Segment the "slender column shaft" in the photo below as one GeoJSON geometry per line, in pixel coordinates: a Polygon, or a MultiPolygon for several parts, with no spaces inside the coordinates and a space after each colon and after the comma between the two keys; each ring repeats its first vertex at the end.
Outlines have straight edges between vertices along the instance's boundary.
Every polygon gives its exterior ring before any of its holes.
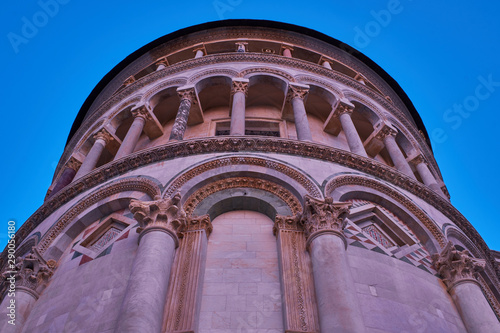
{"type": "Polygon", "coordinates": [[[415,165],[418,172],[421,177],[424,184],[431,188],[434,191],[440,195],[444,198],[446,198],[446,197],[439,185],[438,185],[436,180],[429,169],[429,168],[426,163],[422,160],[423,161],[420,161],[415,165]]]}
{"type": "Polygon", "coordinates": [[[161,331],[163,319],[163,314],[171,268],[174,259],[175,249],[175,241],[171,235],[162,231],[156,230],[144,234],[140,241],[139,247],[132,268],[132,270],[115,331],[120,333],[131,332],[147,332],[156,333],[161,331]]]}
{"type": "Polygon", "coordinates": [[[33,306],[37,300],[33,294],[24,290],[18,287],[15,292],[15,297],[11,298],[6,296],[0,305],[0,331],[3,333],[16,333],[21,332],[24,325],[30,313],[33,306]],[[12,313],[9,307],[10,305],[12,309],[12,303],[10,303],[11,299],[15,300],[14,306],[14,310],[15,316],[8,316],[12,313]],[[11,321],[13,317],[16,320],[11,321]],[[13,322],[15,325],[10,324],[13,322]]]}
{"type": "Polygon", "coordinates": [[[468,333],[496,332],[500,332],[500,324],[483,294],[478,284],[472,281],[468,282],[464,282],[455,285],[449,291],[461,316],[468,333]]]}
{"type": "Polygon", "coordinates": [[[183,140],[184,135],[186,130],[190,111],[192,103],[194,99],[194,89],[190,88],[185,90],[179,90],[178,92],[181,99],[177,114],[171,132],[169,140],[183,140]]]}
{"type": "Polygon", "coordinates": [[[394,135],[389,134],[384,137],[383,141],[396,168],[403,173],[415,179],[415,177],[411,168],[398,145],[397,144],[394,135]]]}
{"type": "Polygon", "coordinates": [[[245,135],[245,116],[246,98],[246,94],[248,87],[248,80],[237,80],[239,81],[233,80],[233,88],[232,90],[233,94],[232,111],[231,116],[230,135],[245,135]]]}
{"type": "Polygon", "coordinates": [[[85,175],[94,169],[105,147],[107,142],[113,138],[104,130],[102,130],[95,135],[95,141],[92,147],[82,163],[82,164],[75,176],[75,180],[85,175]]]}
{"type": "Polygon", "coordinates": [[[365,328],[356,295],[357,294],[350,269],[347,261],[344,240],[337,235],[331,234],[323,234],[313,239],[310,245],[310,251],[313,269],[314,282],[316,293],[321,332],[345,332],[360,333],[365,331],[365,328]]]}
{"type": "Polygon", "coordinates": [[[312,136],[309,125],[307,117],[303,99],[297,97],[292,99],[292,105],[294,114],[295,124],[297,135],[298,140],[303,141],[312,141],[312,136]]]}
{"type": "Polygon", "coordinates": [[[284,48],[283,51],[283,56],[287,57],[292,58],[292,56],[291,49],[289,48],[284,48]]]}
{"type": "Polygon", "coordinates": [[[355,127],[351,117],[351,113],[347,112],[341,112],[339,118],[347,140],[350,150],[354,153],[362,156],[367,157],[367,155],[364,147],[360,137],[355,127]]]}
{"type": "Polygon", "coordinates": [[[204,57],[203,56],[204,54],[202,49],[197,49],[195,54],[195,59],[198,58],[204,57]]]}
{"type": "Polygon", "coordinates": [[[140,111],[137,109],[132,111],[134,118],[133,122],[126,135],[114,159],[116,160],[132,153],[135,148],[138,141],[146,123],[146,119],[149,115],[144,106],[140,111]]]}

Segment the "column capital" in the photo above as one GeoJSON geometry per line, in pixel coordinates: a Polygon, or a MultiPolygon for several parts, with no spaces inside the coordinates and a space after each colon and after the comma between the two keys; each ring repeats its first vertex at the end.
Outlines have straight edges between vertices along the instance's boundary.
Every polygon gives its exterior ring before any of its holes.
{"type": "Polygon", "coordinates": [[[376,125],[375,131],[377,131],[377,133],[375,136],[376,139],[382,140],[387,137],[389,136],[393,136],[394,137],[397,135],[398,131],[394,128],[391,126],[384,123],[382,123],[377,126],[376,125]]]}
{"type": "Polygon", "coordinates": [[[302,100],[304,100],[308,94],[309,90],[309,86],[307,85],[289,84],[289,87],[287,97],[287,101],[291,102],[290,101],[296,98],[298,98],[302,100]]]}
{"type": "Polygon", "coordinates": [[[193,53],[195,53],[199,51],[201,51],[205,54],[206,54],[205,50],[205,46],[204,45],[200,45],[202,46],[199,46],[193,49],[193,53]]]}
{"type": "Polygon", "coordinates": [[[177,92],[181,100],[187,100],[191,102],[192,103],[196,101],[196,95],[194,87],[182,87],[177,89],[177,92]]]}
{"type": "Polygon", "coordinates": [[[20,257],[16,259],[16,264],[8,266],[8,269],[2,273],[2,279],[4,283],[10,279],[15,278],[16,286],[17,287],[32,294],[36,299],[46,286],[52,276],[57,265],[56,261],[51,259],[47,261],[41,256],[36,247],[33,247],[29,254],[22,258],[20,257]]]}
{"type": "Polygon", "coordinates": [[[350,115],[353,113],[355,106],[347,100],[340,100],[334,112],[334,116],[340,117],[340,115],[345,114],[347,114],[346,113],[350,115]]]}
{"type": "Polygon", "coordinates": [[[155,62],[156,67],[157,66],[158,66],[162,65],[166,67],[170,65],[169,64],[168,61],[166,57],[164,57],[159,59],[155,62]]]}
{"type": "Polygon", "coordinates": [[[420,164],[423,163],[427,164],[424,157],[424,156],[420,153],[414,156],[409,158],[409,163],[415,165],[415,166],[420,164]]]}
{"type": "Polygon", "coordinates": [[[485,259],[477,259],[472,257],[470,253],[466,250],[461,251],[457,250],[451,242],[448,243],[440,254],[436,254],[432,255],[433,264],[439,274],[442,276],[443,280],[449,289],[462,282],[471,282],[478,283],[475,276],[480,271],[484,270],[486,263],[485,259]]]}
{"type": "Polygon", "coordinates": [[[235,94],[237,92],[244,92],[246,97],[248,93],[248,87],[249,81],[248,79],[244,79],[236,78],[237,79],[233,79],[232,84],[231,94],[235,94]]]}
{"type": "Polygon", "coordinates": [[[317,199],[306,194],[304,201],[304,211],[302,215],[301,223],[305,231],[306,236],[308,240],[308,244],[316,237],[323,233],[333,233],[339,236],[345,241],[345,237],[343,234],[343,230],[348,222],[344,219],[349,215],[351,203],[341,202],[334,202],[331,197],[327,197],[323,200],[317,199]]]}
{"type": "Polygon", "coordinates": [[[131,110],[131,113],[134,118],[141,118],[145,120],[149,120],[152,119],[151,115],[149,111],[145,105],[140,105],[131,110]]]}
{"type": "Polygon", "coordinates": [[[103,128],[93,135],[93,137],[96,141],[100,139],[101,140],[103,140],[105,144],[109,143],[110,141],[114,140],[113,136],[104,128],[103,128]]]}
{"type": "Polygon", "coordinates": [[[276,215],[275,220],[273,227],[273,234],[276,235],[281,230],[303,231],[303,227],[300,223],[300,216],[292,216],[276,215]]]}
{"type": "Polygon", "coordinates": [[[246,45],[248,45],[248,43],[246,42],[236,42],[235,44],[237,47],[237,52],[246,52],[246,45]]]}
{"type": "Polygon", "coordinates": [[[163,199],[159,199],[152,201],[142,201],[134,199],[130,200],[129,208],[135,219],[139,222],[140,227],[137,231],[141,233],[140,238],[148,232],[158,230],[170,234],[178,247],[178,238],[177,233],[185,229],[186,223],[186,215],[180,204],[181,197],[179,193],[177,193],[171,197],[167,197],[163,199]]]}
{"type": "Polygon", "coordinates": [[[131,76],[129,77],[125,80],[123,84],[126,86],[130,85],[131,84],[136,81],[134,77],[135,76],[131,76]]]}
{"type": "Polygon", "coordinates": [[[77,159],[73,156],[72,155],[66,164],[66,167],[73,169],[74,171],[78,171],[82,163],[82,162],[77,159]]]}
{"type": "Polygon", "coordinates": [[[187,220],[186,226],[184,232],[200,230],[205,230],[207,237],[208,238],[211,233],[213,229],[213,227],[212,223],[208,214],[205,215],[197,217],[189,217],[187,220]]]}

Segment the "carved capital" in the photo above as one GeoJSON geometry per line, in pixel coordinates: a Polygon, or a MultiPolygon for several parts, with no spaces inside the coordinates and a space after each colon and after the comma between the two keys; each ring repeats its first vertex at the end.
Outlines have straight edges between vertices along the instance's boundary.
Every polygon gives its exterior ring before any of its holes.
{"type": "Polygon", "coordinates": [[[16,265],[10,265],[8,269],[2,273],[2,277],[3,283],[9,284],[12,279],[15,279],[15,284],[17,288],[21,287],[25,290],[32,293],[35,298],[44,290],[53,274],[56,267],[56,261],[51,259],[47,261],[41,256],[36,247],[33,247],[30,253],[23,258],[20,257],[16,259],[16,265]]]}
{"type": "Polygon", "coordinates": [[[304,211],[302,215],[301,223],[309,242],[319,234],[325,232],[331,232],[343,237],[343,230],[348,222],[344,219],[349,215],[351,203],[337,202],[333,202],[332,197],[327,197],[323,200],[317,199],[306,194],[304,202],[304,211]]]}
{"type": "Polygon", "coordinates": [[[208,238],[211,233],[213,229],[212,223],[208,214],[198,217],[194,217],[188,218],[186,227],[185,231],[205,230],[208,238]]]}
{"type": "Polygon", "coordinates": [[[131,84],[136,81],[134,77],[135,76],[131,76],[129,77],[125,80],[123,84],[126,86],[131,84]]]}
{"type": "Polygon", "coordinates": [[[165,67],[169,66],[168,60],[165,58],[160,58],[162,59],[158,59],[155,63],[155,64],[157,67],[161,65],[165,66],[165,67]]]}
{"type": "Polygon", "coordinates": [[[96,133],[93,136],[95,140],[103,140],[105,143],[106,144],[115,139],[113,137],[106,129],[103,128],[96,133]]]}
{"type": "Polygon", "coordinates": [[[195,100],[196,101],[195,89],[191,87],[191,88],[182,89],[178,89],[177,92],[181,100],[187,100],[191,102],[192,104],[195,100]]]}
{"type": "Polygon", "coordinates": [[[276,216],[273,228],[273,234],[276,235],[281,230],[303,231],[303,227],[300,223],[300,216],[296,215],[297,216],[290,216],[276,215],[276,216]]]}
{"type": "Polygon", "coordinates": [[[484,269],[486,263],[484,259],[479,259],[473,258],[467,250],[460,251],[456,249],[452,243],[448,241],[448,243],[440,254],[436,254],[432,255],[433,264],[437,271],[442,277],[449,290],[458,283],[468,281],[477,282],[475,275],[484,269]]]}
{"type": "Polygon", "coordinates": [[[397,130],[390,126],[384,123],[382,124],[380,124],[378,129],[376,129],[377,133],[375,137],[377,139],[382,140],[388,136],[392,136],[395,137],[397,133],[397,130]]]}
{"type": "Polygon", "coordinates": [[[202,44],[202,46],[197,47],[193,49],[193,53],[195,53],[199,51],[202,51],[205,56],[206,53],[205,48],[202,44]]]}
{"type": "Polygon", "coordinates": [[[353,113],[354,109],[354,105],[350,103],[350,102],[346,100],[346,101],[341,100],[338,104],[337,107],[334,112],[334,116],[336,116],[338,117],[343,114],[347,114],[351,115],[353,113]]]}
{"type": "Polygon", "coordinates": [[[309,87],[307,86],[302,86],[290,84],[287,96],[287,100],[290,101],[296,98],[299,98],[303,100],[305,99],[309,91],[309,87]]]}
{"type": "Polygon", "coordinates": [[[145,105],[141,105],[131,110],[131,113],[134,118],[141,118],[145,120],[149,120],[152,119],[151,115],[149,111],[145,105]]]}
{"type": "Polygon", "coordinates": [[[233,80],[232,83],[232,88],[231,93],[233,94],[237,92],[241,92],[245,93],[245,97],[247,95],[248,91],[248,85],[249,81],[244,79],[240,79],[238,80],[233,80]]]}
{"type": "Polygon", "coordinates": [[[74,157],[72,155],[69,160],[66,164],[66,167],[69,168],[73,169],[74,171],[78,171],[82,163],[74,157]]]}
{"type": "Polygon", "coordinates": [[[422,154],[418,154],[410,159],[409,162],[414,165],[418,165],[422,163],[425,163],[425,159],[422,154]]]}
{"type": "Polygon", "coordinates": [[[245,42],[236,42],[235,44],[237,47],[237,52],[246,52],[246,45],[249,43],[245,42]]]}
{"type": "Polygon", "coordinates": [[[154,230],[160,230],[171,234],[177,243],[177,233],[185,229],[186,225],[186,215],[180,204],[181,197],[179,193],[177,193],[171,197],[168,197],[152,201],[142,201],[134,199],[130,200],[129,208],[133,215],[140,225],[139,231],[141,235],[154,230]]]}

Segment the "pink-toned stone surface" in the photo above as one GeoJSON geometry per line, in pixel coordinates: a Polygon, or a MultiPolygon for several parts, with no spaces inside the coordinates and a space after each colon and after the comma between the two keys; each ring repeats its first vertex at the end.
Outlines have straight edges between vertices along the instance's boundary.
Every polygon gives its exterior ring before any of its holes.
{"type": "Polygon", "coordinates": [[[248,211],[234,211],[218,216],[213,222],[214,230],[209,240],[200,319],[200,333],[259,332],[279,333],[283,331],[281,304],[281,297],[276,240],[272,232],[272,223],[269,218],[259,213],[248,211]]]}

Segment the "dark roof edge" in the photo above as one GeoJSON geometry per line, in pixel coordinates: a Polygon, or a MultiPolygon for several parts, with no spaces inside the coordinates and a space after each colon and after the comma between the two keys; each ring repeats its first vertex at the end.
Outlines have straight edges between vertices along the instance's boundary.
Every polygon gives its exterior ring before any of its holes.
{"type": "Polygon", "coordinates": [[[98,95],[115,76],[134,61],[147,52],[162,44],[179,37],[204,30],[225,27],[243,26],[266,27],[291,31],[309,36],[325,42],[342,49],[368,66],[386,81],[403,102],[412,116],[416,124],[418,129],[422,131],[431,150],[432,148],[427,131],[420,116],[409,98],[400,86],[389,74],[373,61],[361,52],[350,46],[334,38],[314,30],[307,28],[287,23],[265,20],[243,19],[227,19],[229,20],[214,21],[200,24],[181,29],[161,37],[145,45],[128,56],[107,73],[94,88],[83,104],[79,111],[71,128],[66,144],[67,145],[80,126],[84,119],[87,112],[98,95]]]}

